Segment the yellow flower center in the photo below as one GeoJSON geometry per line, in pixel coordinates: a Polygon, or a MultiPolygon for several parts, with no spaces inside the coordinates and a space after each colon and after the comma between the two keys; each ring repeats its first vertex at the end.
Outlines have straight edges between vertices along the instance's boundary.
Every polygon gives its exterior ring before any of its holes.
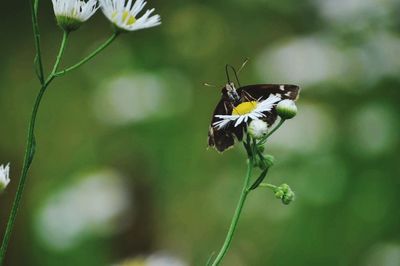
{"type": "Polygon", "coordinates": [[[249,113],[253,111],[257,106],[257,101],[252,101],[248,102],[245,102],[241,103],[237,106],[233,108],[232,113],[232,115],[244,115],[249,113]]]}
{"type": "MultiPolygon", "coordinates": [[[[136,22],[136,18],[127,11],[123,11],[122,16],[122,21],[128,25],[132,25],[136,22]]],[[[112,19],[116,20],[115,19],[117,15],[117,12],[115,11],[112,16],[112,19]]]]}

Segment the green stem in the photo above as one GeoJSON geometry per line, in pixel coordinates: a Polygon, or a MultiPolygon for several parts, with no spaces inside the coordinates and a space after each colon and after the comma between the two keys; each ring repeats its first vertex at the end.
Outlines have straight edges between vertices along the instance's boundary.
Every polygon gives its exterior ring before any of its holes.
{"type": "Polygon", "coordinates": [[[265,139],[266,139],[270,136],[277,130],[280,128],[285,121],[285,119],[280,119],[280,120],[277,126],[271,131],[266,135],[265,139]]]}
{"type": "Polygon", "coordinates": [[[239,201],[236,208],[230,227],[223,245],[212,265],[213,266],[219,265],[227,252],[229,248],[233,238],[242,210],[247,197],[250,191],[248,187],[253,168],[253,158],[251,155],[249,158],[247,172],[239,201]]]}
{"type": "Polygon", "coordinates": [[[65,74],[69,72],[78,68],[84,64],[89,61],[99,53],[109,46],[116,38],[119,34],[119,32],[115,32],[112,36],[101,45],[95,50],[90,54],[74,65],[69,67],[65,69],[55,73],[56,78],[57,77],[65,74]]]}
{"type": "Polygon", "coordinates": [[[22,171],[16,194],[6,228],[5,235],[4,235],[0,251],[0,266],[2,265],[9,242],[11,234],[19,207],[26,181],[28,171],[34,155],[34,148],[35,144],[34,135],[34,131],[38,109],[43,96],[46,90],[47,86],[46,85],[40,88],[39,93],[36,98],[31,117],[29,125],[27,141],[27,147],[26,147],[24,159],[22,171]]]}
{"type": "Polygon", "coordinates": [[[277,187],[277,186],[267,183],[262,183],[258,185],[260,186],[258,187],[263,187],[272,189],[274,191],[277,187]]]}
{"type": "Polygon", "coordinates": [[[3,262],[7,249],[16,218],[17,213],[19,208],[27,178],[28,171],[32,162],[35,152],[35,147],[36,145],[34,133],[37,115],[41,101],[46,90],[52,81],[55,77],[54,75],[61,61],[62,56],[65,50],[66,45],[68,37],[68,33],[64,33],[64,34],[60,49],[55,63],[52,72],[46,81],[41,87],[35,101],[30,120],[28,130],[27,143],[25,151],[23,166],[17,190],[16,194],[8,220],[5,232],[0,250],[0,266],[3,265],[3,262]]]}
{"type": "Polygon", "coordinates": [[[66,46],[68,39],[69,33],[68,31],[64,31],[63,33],[63,37],[60,49],[59,50],[58,54],[56,58],[56,60],[49,78],[53,77],[54,78],[60,64],[62,56],[63,56],[66,46]]]}
{"type": "Polygon", "coordinates": [[[40,34],[39,30],[38,21],[37,17],[39,0],[33,0],[35,1],[30,1],[31,11],[32,21],[32,25],[35,43],[36,54],[35,59],[36,70],[39,80],[43,87],[44,81],[44,73],[41,54],[40,38],[40,34]]]}

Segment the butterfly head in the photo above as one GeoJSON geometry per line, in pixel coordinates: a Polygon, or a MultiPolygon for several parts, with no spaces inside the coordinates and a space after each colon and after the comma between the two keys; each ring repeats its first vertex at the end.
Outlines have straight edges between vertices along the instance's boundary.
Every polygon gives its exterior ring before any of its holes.
{"type": "Polygon", "coordinates": [[[228,101],[233,102],[231,103],[236,103],[240,102],[241,98],[238,93],[233,82],[230,82],[229,84],[228,82],[222,90],[222,93],[228,101]]]}

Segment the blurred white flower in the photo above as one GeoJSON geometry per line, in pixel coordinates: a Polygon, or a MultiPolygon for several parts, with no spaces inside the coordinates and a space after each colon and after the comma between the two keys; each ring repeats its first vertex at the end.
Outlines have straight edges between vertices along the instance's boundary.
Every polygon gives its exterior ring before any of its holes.
{"type": "Polygon", "coordinates": [[[0,167],[0,192],[4,190],[6,188],[10,181],[9,176],[9,170],[10,168],[8,163],[5,167],[2,164],[0,167]]]}
{"type": "Polygon", "coordinates": [[[369,266],[377,266],[375,265],[384,266],[396,266],[400,265],[400,245],[397,243],[393,243],[387,242],[389,243],[380,243],[376,244],[366,251],[363,257],[364,263],[360,265],[369,266]]]}
{"type": "Polygon", "coordinates": [[[319,36],[310,36],[292,40],[274,47],[267,47],[265,51],[261,54],[257,61],[257,69],[260,76],[264,78],[269,77],[278,83],[284,80],[288,83],[299,84],[303,87],[306,87],[323,82],[334,80],[338,78],[342,78],[347,70],[346,65],[347,61],[341,50],[336,47],[330,42],[319,36]]]}
{"type": "Polygon", "coordinates": [[[36,229],[39,236],[48,247],[58,250],[64,250],[73,247],[86,237],[109,235],[122,230],[132,216],[128,212],[131,208],[131,200],[128,189],[123,178],[118,172],[111,170],[100,170],[87,175],[81,176],[79,180],[55,194],[49,197],[42,208],[39,212],[36,221],[36,229]]]}
{"type": "Polygon", "coordinates": [[[122,262],[112,265],[115,266],[187,266],[188,264],[179,258],[172,255],[168,253],[162,252],[158,252],[156,253],[149,255],[151,256],[145,257],[141,256],[127,259],[122,262]]]}
{"type": "Polygon", "coordinates": [[[146,261],[148,266],[186,266],[187,264],[179,258],[167,253],[161,252],[163,253],[155,253],[148,257],[146,261]]]}
{"type": "Polygon", "coordinates": [[[399,137],[397,119],[392,108],[383,102],[375,102],[362,106],[350,116],[350,125],[349,134],[351,147],[356,154],[360,156],[375,156],[384,154],[395,149],[399,137]]]}
{"type": "Polygon", "coordinates": [[[184,114],[192,104],[192,84],[179,72],[169,69],[155,75],[154,73],[141,73],[136,71],[135,73],[124,73],[108,79],[94,92],[93,103],[93,110],[96,116],[101,122],[111,126],[118,126],[146,121],[153,119],[165,118],[169,118],[178,114],[184,114]],[[179,99],[180,105],[176,104],[176,99],[179,99]]]}
{"type": "Polygon", "coordinates": [[[72,31],[78,29],[82,23],[86,21],[97,11],[98,7],[97,0],[90,0],[86,2],[81,0],[52,0],[54,12],[59,26],[67,31],[72,31]]]}
{"type": "Polygon", "coordinates": [[[297,114],[296,119],[291,120],[290,123],[285,123],[285,125],[279,129],[279,134],[274,134],[270,137],[272,140],[269,145],[270,148],[279,151],[285,151],[285,154],[291,154],[286,151],[293,153],[297,152],[306,154],[311,153],[320,152],[324,150],[328,150],[334,146],[337,135],[337,126],[331,114],[328,109],[321,105],[301,101],[298,104],[301,111],[297,114]],[[297,132],[302,132],[298,134],[297,132]]]}
{"type": "Polygon", "coordinates": [[[363,27],[366,22],[372,23],[376,23],[376,18],[381,18],[388,19],[388,16],[393,8],[395,8],[396,0],[378,0],[380,1],[372,0],[314,0],[317,7],[324,18],[333,23],[344,24],[349,27],[363,27]]]}
{"type": "Polygon", "coordinates": [[[138,18],[138,13],[142,11],[142,10],[147,3],[143,0],[137,0],[132,4],[133,0],[128,0],[126,4],[126,0],[100,0],[101,8],[104,14],[114,25],[118,29],[124,31],[133,31],[141,29],[153,27],[161,24],[160,17],[159,15],[149,16],[154,12],[155,8],[146,11],[142,16],[138,18]]]}

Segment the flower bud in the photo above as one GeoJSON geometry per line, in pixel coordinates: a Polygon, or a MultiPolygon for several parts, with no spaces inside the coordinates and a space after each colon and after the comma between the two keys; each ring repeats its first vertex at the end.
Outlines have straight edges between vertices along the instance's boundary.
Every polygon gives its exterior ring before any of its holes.
{"type": "Polygon", "coordinates": [[[286,205],[290,204],[291,202],[295,200],[295,194],[287,184],[282,184],[274,189],[275,195],[275,196],[277,199],[281,199],[282,203],[286,205]]]}
{"type": "Polygon", "coordinates": [[[282,199],[284,195],[284,192],[281,190],[277,190],[275,193],[275,197],[278,199],[282,199]]]}
{"type": "Polygon", "coordinates": [[[290,119],[297,115],[297,108],[295,103],[291,100],[286,99],[279,102],[276,107],[276,110],[279,116],[283,119],[290,119]]]}
{"type": "Polygon", "coordinates": [[[283,184],[279,187],[283,190],[282,191],[286,193],[290,191],[290,189],[289,185],[285,184],[283,184]]]}
{"type": "Polygon", "coordinates": [[[9,176],[9,164],[8,164],[4,167],[2,164],[0,167],[0,192],[1,192],[6,188],[10,181],[9,176]]]}
{"type": "Polygon", "coordinates": [[[274,164],[275,159],[274,156],[267,154],[265,155],[264,156],[265,160],[269,168],[270,167],[274,164]]]}
{"type": "Polygon", "coordinates": [[[293,200],[294,202],[295,197],[295,193],[291,190],[284,194],[284,195],[281,200],[282,200],[282,203],[286,205],[290,204],[293,200]]]}
{"type": "Polygon", "coordinates": [[[251,137],[252,137],[255,139],[259,139],[265,136],[268,132],[268,124],[261,120],[257,119],[251,121],[248,127],[248,131],[251,137]]]}

